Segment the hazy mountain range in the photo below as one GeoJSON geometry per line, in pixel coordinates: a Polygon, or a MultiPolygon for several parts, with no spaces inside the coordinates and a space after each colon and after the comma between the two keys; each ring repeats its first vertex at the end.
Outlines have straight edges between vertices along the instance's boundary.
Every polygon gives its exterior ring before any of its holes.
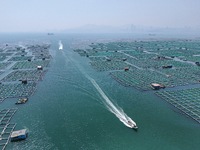
{"type": "Polygon", "coordinates": [[[80,27],[68,29],[62,30],[57,32],[68,33],[137,33],[154,34],[192,34],[200,34],[200,27],[194,27],[196,28],[188,27],[179,27],[181,28],[175,27],[158,27],[140,26],[132,25],[114,26],[98,25],[94,25],[90,24],[89,25],[85,25],[80,27]]]}

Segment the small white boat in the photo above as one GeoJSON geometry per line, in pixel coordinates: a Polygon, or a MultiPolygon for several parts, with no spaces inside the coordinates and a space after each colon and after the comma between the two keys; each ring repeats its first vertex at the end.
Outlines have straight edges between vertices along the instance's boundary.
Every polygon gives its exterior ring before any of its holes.
{"type": "Polygon", "coordinates": [[[120,118],[120,119],[127,127],[135,129],[139,129],[138,128],[135,122],[129,117],[127,118],[120,118]]]}

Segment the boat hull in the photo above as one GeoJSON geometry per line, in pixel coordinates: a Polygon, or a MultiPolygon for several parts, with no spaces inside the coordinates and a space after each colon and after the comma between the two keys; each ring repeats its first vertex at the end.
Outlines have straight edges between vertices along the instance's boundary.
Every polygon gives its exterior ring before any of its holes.
{"type": "Polygon", "coordinates": [[[123,122],[125,126],[126,126],[133,129],[137,130],[138,128],[136,124],[132,119],[128,117],[129,118],[120,118],[121,122],[123,122]]]}

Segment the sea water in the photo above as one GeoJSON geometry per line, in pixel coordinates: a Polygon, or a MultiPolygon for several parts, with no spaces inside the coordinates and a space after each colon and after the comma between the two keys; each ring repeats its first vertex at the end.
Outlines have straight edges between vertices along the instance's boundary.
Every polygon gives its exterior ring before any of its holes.
{"type": "MultiPolygon", "coordinates": [[[[89,63],[89,59],[82,57],[75,53],[71,47],[73,43],[82,40],[92,40],[101,39],[105,40],[116,39],[143,38],[142,36],[136,37],[133,35],[102,35],[56,34],[52,36],[48,36],[44,34],[11,34],[9,35],[2,35],[0,38],[1,43],[29,41],[43,41],[51,43],[50,51],[52,58],[49,69],[43,80],[38,85],[35,93],[25,105],[17,106],[18,110],[11,122],[17,123],[16,129],[28,128],[29,132],[29,137],[24,141],[8,144],[7,149],[24,150],[38,150],[42,149],[47,150],[76,150],[80,149],[85,150],[145,150],[149,149],[158,150],[187,150],[189,149],[198,150],[200,146],[200,125],[187,117],[167,103],[153,94],[153,92],[142,92],[132,88],[124,87],[112,79],[107,72],[98,72],[92,69],[89,63]],[[104,93],[113,103],[121,108],[129,117],[133,118],[139,127],[138,132],[127,127],[114,115],[107,109],[93,84],[88,80],[77,65],[78,65],[99,85],[104,93]],[[62,51],[58,50],[58,41],[62,41],[63,47],[62,51]]],[[[17,99],[8,99],[0,104],[0,109],[17,107],[13,104],[17,99]]]]}

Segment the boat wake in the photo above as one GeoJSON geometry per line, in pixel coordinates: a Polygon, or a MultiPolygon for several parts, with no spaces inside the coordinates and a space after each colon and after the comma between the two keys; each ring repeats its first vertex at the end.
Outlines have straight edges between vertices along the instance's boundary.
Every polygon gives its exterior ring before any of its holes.
{"type": "Polygon", "coordinates": [[[119,118],[120,121],[125,125],[130,128],[138,129],[136,128],[138,128],[136,124],[131,118],[127,116],[124,112],[119,106],[115,106],[102,90],[96,82],[95,80],[88,76],[87,77],[91,82],[96,89],[102,97],[104,100],[103,102],[107,109],[114,114],[115,114],[116,117],[119,118]]]}
{"type": "MultiPolygon", "coordinates": [[[[67,58],[70,59],[72,60],[70,61],[73,61],[78,70],[89,80],[101,96],[103,98],[101,102],[105,105],[108,110],[112,113],[126,126],[130,128],[136,129],[138,128],[135,122],[125,113],[124,112],[119,106],[113,104],[111,101],[106,95],[96,82],[93,78],[90,77],[76,61],[71,58],[67,58]]],[[[63,53],[65,57],[67,56],[63,53]]]]}
{"type": "Polygon", "coordinates": [[[59,41],[59,50],[62,50],[63,49],[63,45],[61,41],[59,41]]]}

